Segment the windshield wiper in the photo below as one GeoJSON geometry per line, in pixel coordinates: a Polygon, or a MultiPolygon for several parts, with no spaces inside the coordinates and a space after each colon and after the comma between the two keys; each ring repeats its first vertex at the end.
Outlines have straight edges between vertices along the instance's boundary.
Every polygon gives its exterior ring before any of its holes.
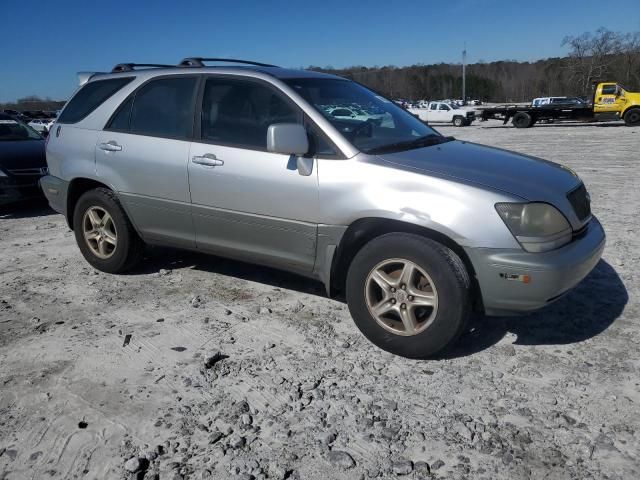
{"type": "Polygon", "coordinates": [[[380,146],[367,150],[366,153],[371,154],[376,154],[389,153],[399,151],[436,145],[456,140],[454,137],[447,137],[435,134],[431,134],[406,141],[398,142],[380,146]]]}

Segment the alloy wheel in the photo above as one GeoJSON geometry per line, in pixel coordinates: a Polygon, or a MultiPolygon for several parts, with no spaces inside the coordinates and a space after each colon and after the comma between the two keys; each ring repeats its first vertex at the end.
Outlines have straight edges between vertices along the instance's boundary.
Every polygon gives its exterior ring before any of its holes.
{"type": "Polygon", "coordinates": [[[103,208],[96,206],[87,209],[83,217],[83,236],[88,247],[95,256],[101,259],[109,259],[114,253],[117,246],[117,232],[112,216],[103,208]]]}
{"type": "Polygon", "coordinates": [[[365,282],[365,299],[369,311],[378,324],[388,331],[397,335],[406,336],[416,335],[422,332],[432,323],[436,316],[438,308],[438,295],[434,282],[425,270],[413,262],[405,259],[394,258],[385,260],[374,267],[370,272],[365,282]]]}

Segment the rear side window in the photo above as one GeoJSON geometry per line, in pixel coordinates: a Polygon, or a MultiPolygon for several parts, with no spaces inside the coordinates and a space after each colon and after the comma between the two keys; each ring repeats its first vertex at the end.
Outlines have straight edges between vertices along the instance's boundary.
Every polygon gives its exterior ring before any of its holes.
{"type": "Polygon", "coordinates": [[[107,129],[111,130],[122,131],[128,131],[129,127],[131,108],[133,104],[133,96],[130,96],[119,108],[116,113],[112,118],[107,127],[107,129]]]}
{"type": "MultiPolygon", "coordinates": [[[[131,110],[129,124],[129,133],[161,137],[176,138],[191,138],[193,128],[194,96],[197,79],[193,77],[181,77],[162,78],[151,81],[145,85],[136,93],[131,110]]],[[[122,119],[114,118],[120,125],[125,124],[125,112],[122,119]]],[[[128,109],[122,108],[118,114],[128,109]]],[[[113,121],[109,128],[114,128],[113,121]]]]}
{"type": "Polygon", "coordinates": [[[58,123],[69,124],[77,123],[86,117],[114,94],[134,79],[134,77],[128,77],[124,78],[115,78],[90,82],[83,86],[73,98],[68,103],[58,119],[58,123]]]}

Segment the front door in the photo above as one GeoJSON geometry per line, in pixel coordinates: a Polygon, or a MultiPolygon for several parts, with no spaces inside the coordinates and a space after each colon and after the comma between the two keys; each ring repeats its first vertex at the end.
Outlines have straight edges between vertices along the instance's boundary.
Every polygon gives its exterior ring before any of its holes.
{"type": "Polygon", "coordinates": [[[297,171],[296,157],[266,152],[267,130],[270,124],[302,122],[302,113],[288,98],[267,83],[228,76],[211,76],[206,79],[200,101],[201,108],[196,121],[197,138],[191,146],[188,170],[197,247],[228,256],[309,273],[313,268],[316,244],[318,200],[317,161],[310,176],[304,176],[297,171]]]}
{"type": "Polygon", "coordinates": [[[96,166],[98,178],[103,178],[114,188],[137,229],[147,241],[186,247],[195,247],[195,238],[192,220],[187,168],[189,156],[190,140],[192,136],[196,86],[198,78],[194,76],[175,76],[150,81],[125,100],[104,130],[99,133],[96,148],[96,166]]]}

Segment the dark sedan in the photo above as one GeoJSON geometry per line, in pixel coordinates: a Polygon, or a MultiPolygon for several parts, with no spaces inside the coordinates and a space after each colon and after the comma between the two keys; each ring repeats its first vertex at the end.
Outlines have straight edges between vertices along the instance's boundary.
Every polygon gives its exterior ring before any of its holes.
{"type": "Polygon", "coordinates": [[[23,123],[8,115],[0,113],[0,206],[33,197],[40,197],[42,193],[38,184],[39,179],[47,173],[47,168],[45,152],[45,142],[42,136],[34,130],[23,123]]]}

